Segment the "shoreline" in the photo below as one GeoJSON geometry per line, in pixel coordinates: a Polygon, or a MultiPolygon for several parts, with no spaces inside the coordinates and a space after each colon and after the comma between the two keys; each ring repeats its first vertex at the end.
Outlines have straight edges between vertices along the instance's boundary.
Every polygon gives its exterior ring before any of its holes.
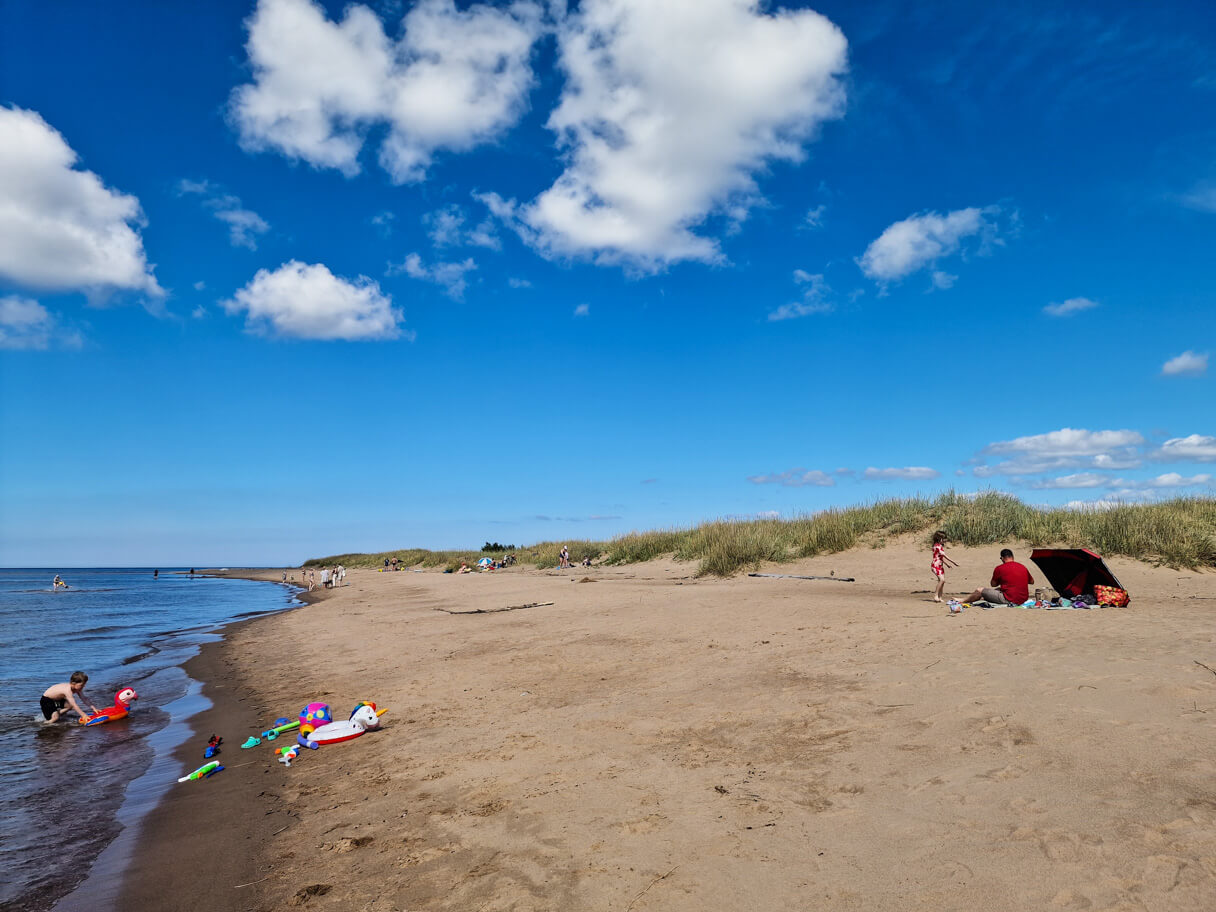
{"type": "MultiPolygon", "coordinates": [[[[211,705],[189,718],[190,736],[174,750],[173,757],[187,772],[201,766],[207,738],[216,733],[225,740],[219,759],[226,769],[210,779],[173,785],[141,822],[134,849],[117,894],[117,909],[195,910],[205,906],[211,912],[246,909],[252,897],[217,888],[218,884],[257,882],[262,858],[256,847],[291,820],[282,813],[262,812],[260,799],[272,785],[265,781],[268,770],[247,776],[251,767],[263,764],[264,757],[239,748],[249,733],[262,730],[271,716],[240,668],[226,652],[232,635],[279,615],[301,611],[330,596],[330,590],[296,591],[295,597],[303,604],[272,614],[234,621],[219,629],[220,641],[206,644],[183,667],[189,677],[201,683],[201,692],[211,705]]],[[[243,568],[228,572],[204,571],[203,575],[283,584],[278,571],[243,568]]]]}
{"type": "MultiPolygon", "coordinates": [[[[207,762],[201,757],[212,725],[225,742],[219,758],[226,770],[202,783],[171,784],[151,807],[127,825],[134,830],[110,882],[90,882],[94,871],[78,888],[58,901],[53,912],[73,912],[78,909],[199,909],[199,896],[213,897],[214,877],[255,864],[257,855],[248,851],[247,841],[265,835],[262,820],[243,813],[250,807],[249,780],[227,776],[230,768],[240,765],[246,752],[238,749],[247,732],[259,727],[261,716],[257,701],[246,698],[240,672],[224,655],[224,644],[234,631],[278,615],[300,610],[326,597],[300,589],[292,594],[300,604],[281,610],[229,621],[213,631],[220,639],[199,645],[198,653],[179,666],[193,685],[190,700],[204,705],[173,724],[184,726],[186,734],[157,765],[170,768],[179,766],[188,772],[207,762]],[[246,838],[238,842],[231,839],[237,819],[246,838]]],[[[202,571],[194,576],[250,580],[284,585],[278,574],[244,567],[237,572],[202,571]]],[[[208,909],[245,908],[239,905],[220,907],[208,898],[208,909]]]]}
{"type": "MultiPolygon", "coordinates": [[[[225,737],[229,772],[175,789],[148,819],[122,893],[122,908],[257,910],[303,905],[320,911],[618,909],[718,912],[746,907],[896,910],[930,904],[939,909],[1115,908],[1130,904],[1203,911],[1216,887],[1216,801],[1211,798],[1216,737],[1201,714],[1214,708],[1210,674],[1192,660],[1212,664],[1211,575],[1112,560],[1133,598],[1132,608],[1041,612],[1008,607],[953,616],[931,603],[927,553],[911,545],[859,550],[772,567],[779,572],[856,578],[857,582],[695,578],[689,565],[662,559],[641,565],[458,575],[352,571],[348,586],[298,609],[234,624],[192,664],[215,706],[195,717],[189,769],[211,730],[225,737]],[[245,735],[310,700],[328,701],[337,717],[363,698],[390,710],[383,729],[347,744],[304,753],[289,771],[273,761],[266,748],[238,750],[245,735]]],[[[997,561],[993,548],[954,550],[966,570],[950,575],[949,592],[968,588],[997,561]]]]}

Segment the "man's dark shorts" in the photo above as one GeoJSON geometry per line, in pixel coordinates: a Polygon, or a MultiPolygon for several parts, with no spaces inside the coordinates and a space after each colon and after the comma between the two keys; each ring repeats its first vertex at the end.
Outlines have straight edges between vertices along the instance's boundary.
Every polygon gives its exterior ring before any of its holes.
{"type": "Polygon", "coordinates": [[[66,706],[68,702],[64,699],[57,700],[43,696],[40,700],[40,707],[43,713],[45,719],[49,721],[56,712],[61,712],[66,706]]]}

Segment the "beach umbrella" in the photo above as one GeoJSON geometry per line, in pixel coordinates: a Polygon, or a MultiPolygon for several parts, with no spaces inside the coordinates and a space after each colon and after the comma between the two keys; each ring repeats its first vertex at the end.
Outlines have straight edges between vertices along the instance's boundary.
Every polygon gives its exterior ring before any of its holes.
{"type": "Polygon", "coordinates": [[[483,557],[477,562],[479,566],[486,567],[484,566],[489,566],[492,564],[492,560],[487,557],[483,557]]]}
{"type": "Polygon", "coordinates": [[[1049,583],[1061,596],[1072,597],[1083,594],[1093,595],[1095,585],[1103,585],[1123,589],[1122,584],[1117,580],[1100,555],[1087,549],[1034,549],[1029,558],[1038,566],[1049,583]]]}

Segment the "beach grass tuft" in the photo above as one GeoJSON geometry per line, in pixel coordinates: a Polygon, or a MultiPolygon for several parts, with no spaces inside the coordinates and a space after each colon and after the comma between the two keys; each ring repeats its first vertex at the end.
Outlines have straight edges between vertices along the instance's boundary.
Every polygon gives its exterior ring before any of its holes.
{"type": "MultiPolygon", "coordinates": [[[[950,491],[933,498],[897,498],[791,518],[718,519],[685,528],[631,532],[606,541],[574,540],[541,543],[512,551],[520,563],[553,568],[564,543],[575,565],[585,557],[607,564],[628,564],[670,555],[677,561],[698,562],[696,574],[724,577],[765,564],[836,553],[861,545],[882,547],[895,536],[924,535],[926,548],[932,532],[941,528],[953,542],[967,546],[1022,543],[1035,547],[1088,547],[1105,556],[1122,556],[1187,569],[1216,568],[1216,497],[1181,497],[1154,503],[1122,504],[1074,509],[1033,507],[1006,493],[991,491],[969,496],[950,491]]],[[[473,566],[481,556],[501,560],[508,552],[488,554],[479,550],[433,551],[418,548],[371,554],[347,554],[309,560],[303,566],[383,567],[383,561],[397,557],[400,566],[457,569],[462,561],[473,566]]]]}

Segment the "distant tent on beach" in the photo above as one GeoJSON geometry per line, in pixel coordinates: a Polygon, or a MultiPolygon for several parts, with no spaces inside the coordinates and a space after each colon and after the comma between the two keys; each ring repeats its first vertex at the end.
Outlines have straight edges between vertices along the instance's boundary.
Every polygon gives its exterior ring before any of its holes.
{"type": "Polygon", "coordinates": [[[1087,549],[1034,549],[1029,558],[1040,568],[1050,585],[1063,597],[1073,597],[1084,594],[1093,595],[1095,586],[1109,586],[1118,589],[1124,588],[1109,569],[1100,555],[1087,549]]]}

